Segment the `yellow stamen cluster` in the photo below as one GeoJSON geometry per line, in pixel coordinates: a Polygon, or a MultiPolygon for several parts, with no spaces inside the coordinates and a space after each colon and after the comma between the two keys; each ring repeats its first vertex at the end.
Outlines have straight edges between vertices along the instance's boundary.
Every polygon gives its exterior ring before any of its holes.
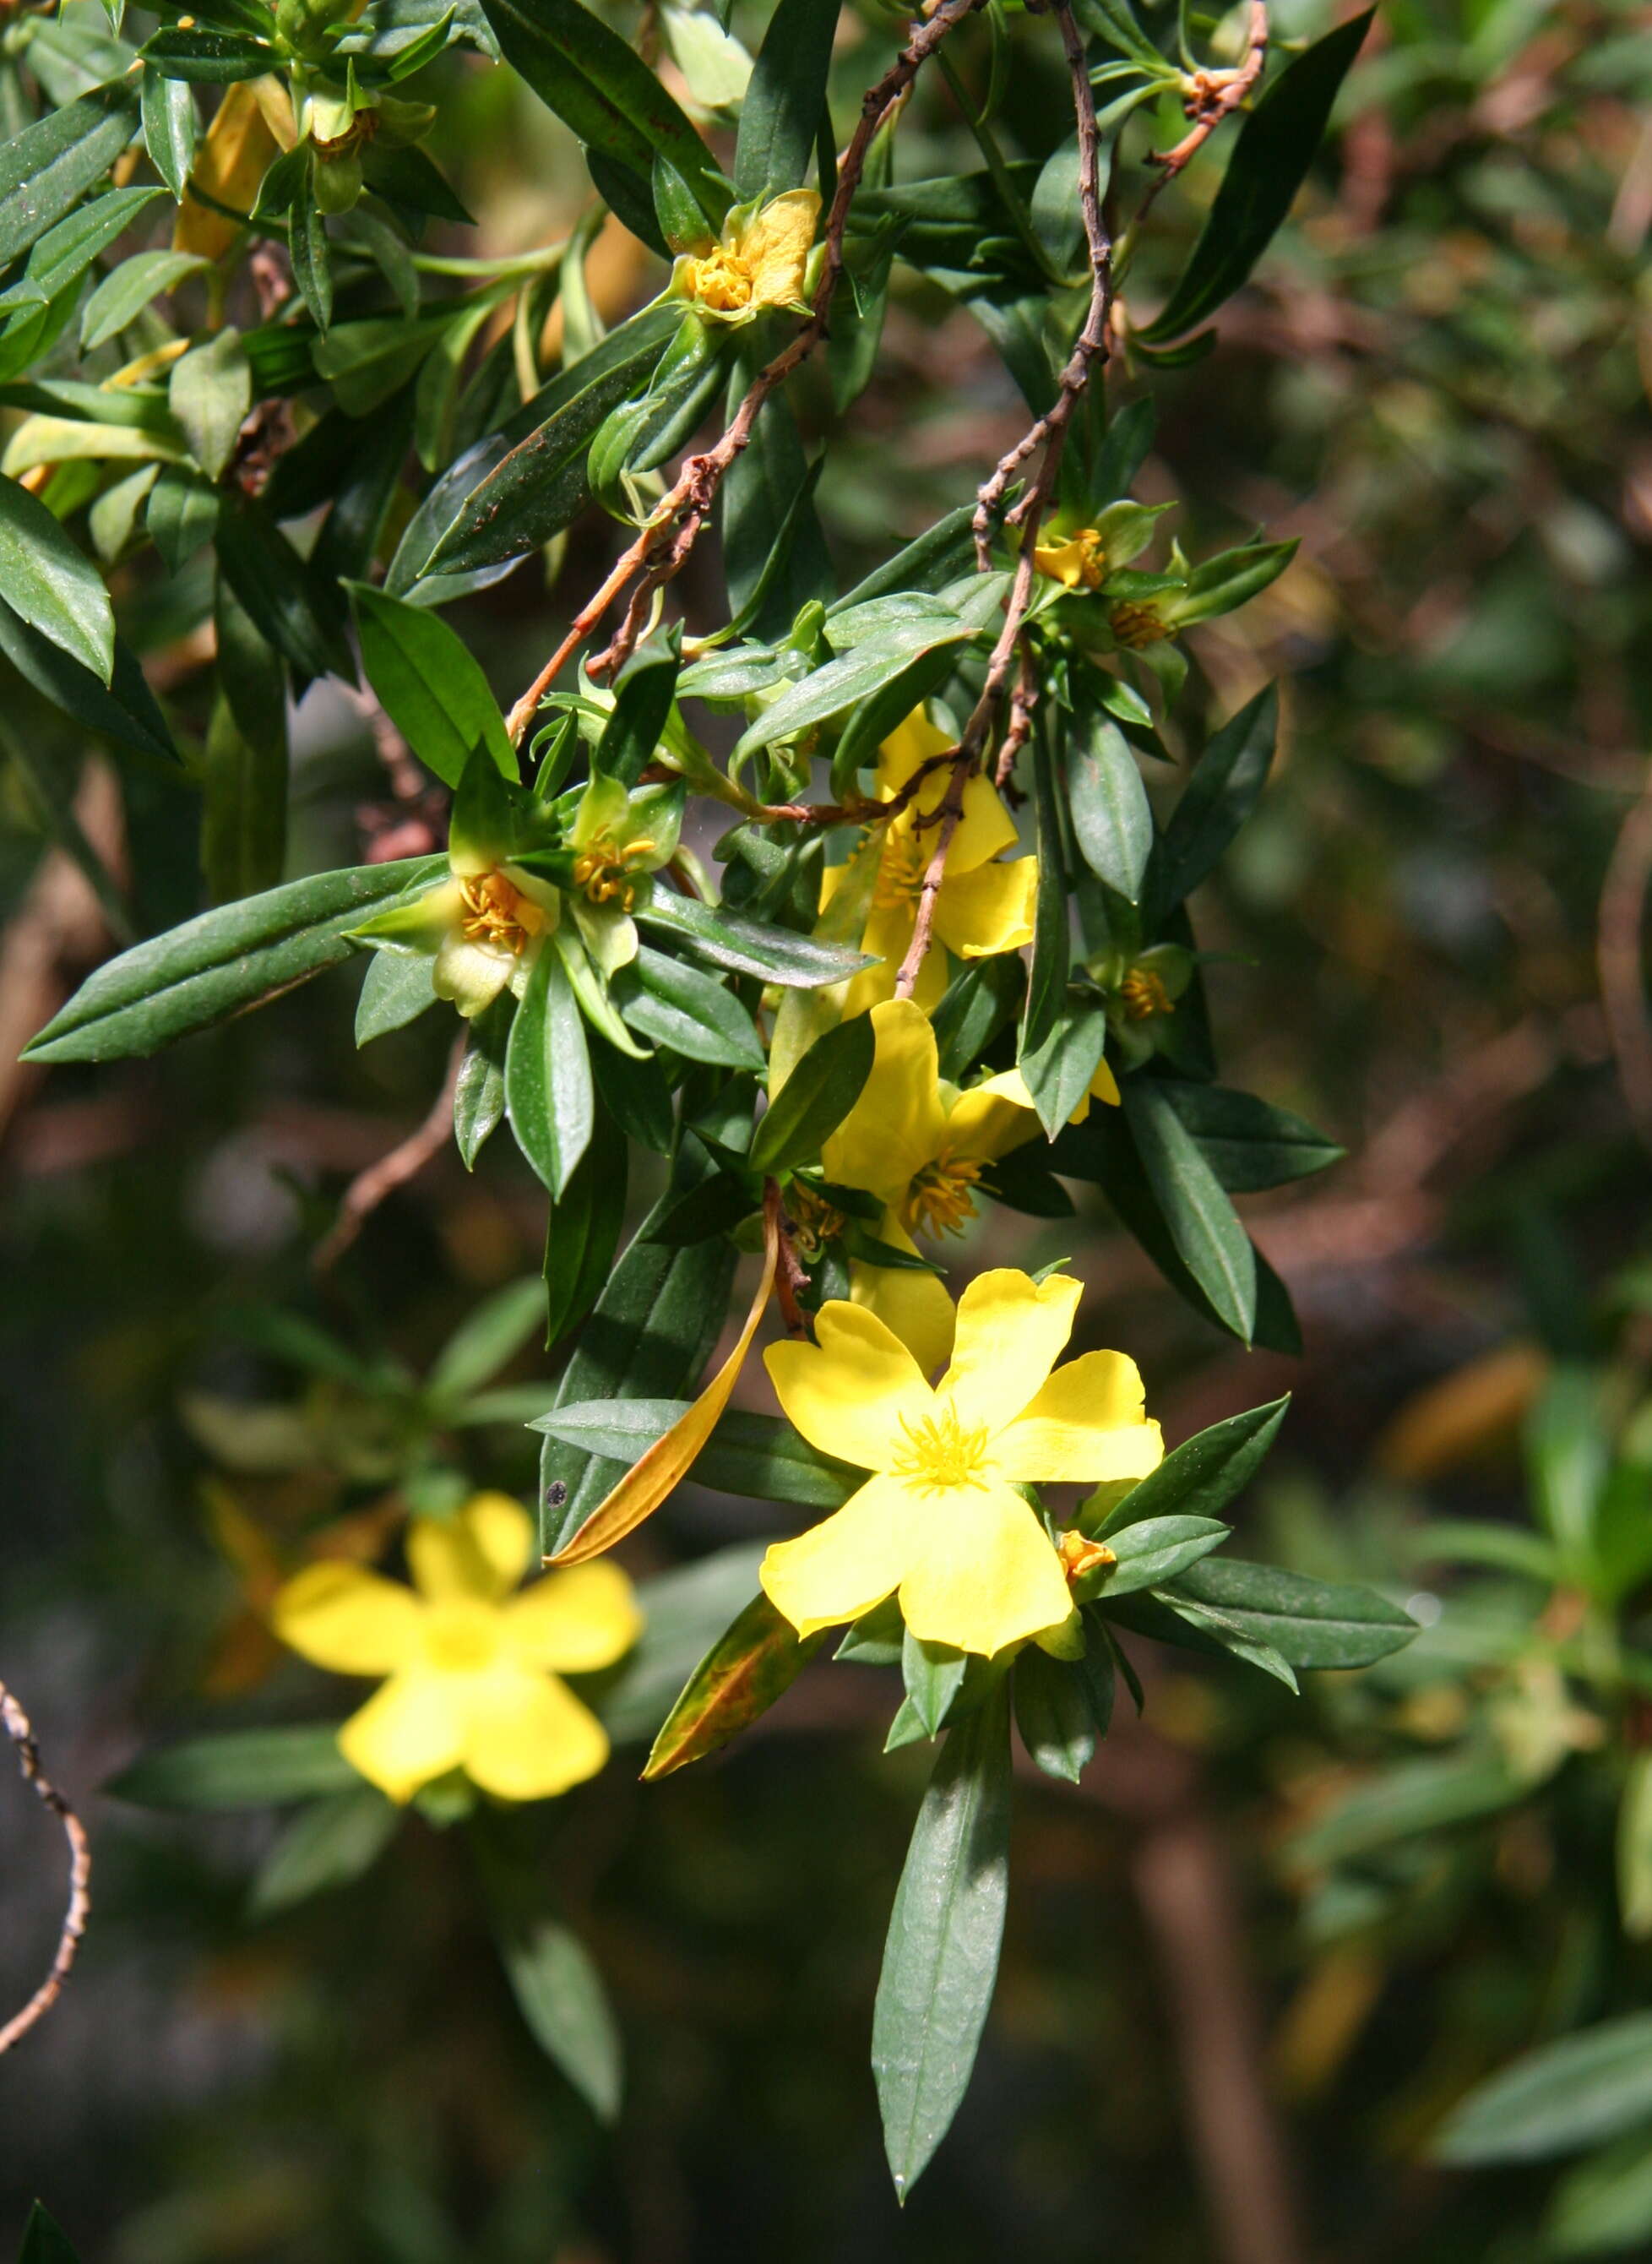
{"type": "Polygon", "coordinates": [[[755,294],[755,276],[752,263],[726,246],[717,246],[705,255],[685,260],[680,270],[680,286],[685,295],[717,313],[739,313],[751,306],[755,294]]]}
{"type": "Polygon", "coordinates": [[[1115,642],[1125,649],[1135,650],[1168,638],[1171,632],[1151,604],[1127,602],[1114,606],[1110,616],[1110,628],[1115,642]]]}
{"type": "Polygon", "coordinates": [[[603,835],[579,853],[573,867],[575,882],[595,905],[616,903],[623,911],[629,913],[634,906],[637,876],[629,867],[656,853],[657,844],[652,837],[639,837],[618,845],[608,837],[603,835]]]}
{"type": "Polygon", "coordinates": [[[873,903],[880,910],[891,911],[917,902],[930,860],[930,850],[913,828],[892,825],[886,838],[873,891],[873,903]]]}
{"type": "Polygon", "coordinates": [[[801,1181],[793,1179],[787,1194],[787,1206],[793,1229],[793,1239],[800,1253],[809,1259],[816,1257],[826,1242],[842,1234],[844,1223],[842,1213],[801,1181]]]}
{"type": "Polygon", "coordinates": [[[931,1237],[961,1233],[965,1222],[975,1215],[976,1207],[973,1192],[982,1170],[982,1159],[955,1157],[945,1149],[911,1179],[901,1206],[901,1221],[909,1234],[922,1233],[931,1237]]]}
{"type": "Polygon", "coordinates": [[[489,1665],[500,1648],[498,1612],[479,1600],[462,1597],[446,1600],[429,1607],[422,1634],[425,1654],[431,1666],[448,1673],[473,1672],[489,1665]]]}
{"type": "Polygon", "coordinates": [[[1069,1584],[1076,1581],[1090,1571],[1116,1563],[1116,1555],[1110,1548],[1086,1536],[1075,1528],[1068,1528],[1061,1533],[1057,1547],[1069,1584]]]}
{"type": "Polygon", "coordinates": [[[1171,1014],[1174,1009],[1162,978],[1153,970],[1135,968],[1127,974],[1119,987],[1119,997],[1127,1018],[1134,1021],[1144,1020],[1158,1014],[1171,1014]]]}
{"type": "Polygon", "coordinates": [[[545,912],[520,893],[503,874],[496,870],[461,880],[460,891],[463,908],[460,925],[463,934],[468,940],[483,942],[520,956],[528,942],[544,931],[545,912]]]}
{"type": "Polygon", "coordinates": [[[893,1473],[921,1490],[938,1493],[958,1486],[984,1487],[983,1468],[989,1434],[987,1426],[966,1429],[955,1408],[947,1404],[936,1415],[915,1423],[902,1417],[900,1426],[910,1445],[892,1463],[893,1473]]]}

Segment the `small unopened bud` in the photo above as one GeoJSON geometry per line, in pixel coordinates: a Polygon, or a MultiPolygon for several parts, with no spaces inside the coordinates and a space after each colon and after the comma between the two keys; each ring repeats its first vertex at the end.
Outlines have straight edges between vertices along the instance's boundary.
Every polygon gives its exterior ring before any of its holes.
{"type": "Polygon", "coordinates": [[[1057,1546],[1069,1585],[1076,1583],[1091,1572],[1115,1564],[1116,1555],[1109,1547],[1085,1535],[1074,1527],[1061,1532],[1057,1546]]]}

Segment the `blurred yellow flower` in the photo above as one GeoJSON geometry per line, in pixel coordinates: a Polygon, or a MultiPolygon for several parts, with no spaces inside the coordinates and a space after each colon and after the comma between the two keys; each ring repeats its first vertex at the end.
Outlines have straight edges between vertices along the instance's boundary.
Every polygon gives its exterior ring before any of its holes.
{"type": "Polygon", "coordinates": [[[1145,1476],[1163,1457],[1159,1425],[1144,1418],[1141,1381],[1133,1361],[1113,1352],[1090,1352],[1051,1373],[1069,1333],[1082,1285],[1060,1275],[1038,1284],[1022,1272],[999,1269],[975,1277],[958,1304],[953,1361],[936,1389],[929,1386],[912,1354],[875,1315],[842,1300],[827,1303],[817,1317],[818,1343],[775,1344],[764,1359],[785,1415],[811,1444],[873,1474],[841,1510],[806,1535],[770,1547],[759,1573],[764,1593],[801,1636],[855,1619],[895,1593],[907,1626],[918,1638],[988,1656],[1061,1622],[1071,1610],[1066,1570],[1039,1516],[1014,1489],[1015,1482],[1093,1482],[1145,1476]]]}
{"type": "MultiPolygon", "coordinates": [[[[977,1208],[975,1189],[985,1168],[1040,1132],[1031,1098],[1018,1071],[1002,1072],[965,1091],[939,1078],[937,1041],[927,1017],[914,1000],[887,1000],[871,1008],[875,1049],[873,1070],[853,1108],[822,1149],[822,1171],[827,1182],[868,1191],[886,1204],[879,1238],[907,1252],[962,1230],[977,1208]]],[[[851,1300],[880,1316],[930,1372],[950,1356],[953,1304],[934,1274],[856,1262],[851,1266],[851,1300]]],[[[1104,1062],[1091,1086],[1092,1093],[1116,1104],[1119,1088],[1104,1062]]],[[[1076,1115],[1087,1112],[1087,1096],[1076,1115]]]]}
{"type": "Polygon", "coordinates": [[[794,189],[757,207],[735,207],[724,222],[721,242],[701,252],[684,254],[675,263],[670,290],[690,301],[703,317],[742,324],[772,308],[807,312],[805,273],[820,208],[820,199],[814,191],[794,189]]]}
{"type": "MultiPolygon", "coordinates": [[[[1038,867],[1035,856],[1002,862],[1002,853],[1018,841],[1016,826],[990,781],[976,774],[965,784],[960,817],[953,833],[933,919],[933,942],[967,960],[1018,949],[1031,942],[1038,867]]],[[[934,816],[947,790],[948,772],[938,766],[895,817],[876,829],[866,852],[878,859],[860,947],[880,961],[850,980],[843,1010],[852,1016],[894,995],[898,971],[913,939],[920,890],[939,834],[934,816]]],[[[892,801],[927,758],[948,751],[954,743],[919,712],[909,717],[880,746],[876,798],[892,801]]],[[[913,996],[925,1013],[933,1010],[947,986],[946,951],[931,947],[919,969],[913,996]]],[[[851,867],[829,866],[822,874],[822,905],[824,909],[851,867]]]]}
{"type": "Polygon", "coordinates": [[[533,1521],[518,1502],[498,1493],[482,1493],[452,1520],[415,1519],[406,1546],[415,1586],[409,1587],[351,1564],[328,1563],[310,1566],[282,1588],[272,1604],[272,1622],[281,1640],[313,1663],[342,1673],[387,1678],[380,1689],[341,1729],[338,1743],[348,1761],[395,1801],[404,1802],[431,1781],[460,1767],[482,1790],[509,1802],[554,1796],[600,1771],[610,1752],[606,1731],[557,1674],[595,1671],[617,1661],[636,1639],[641,1622],[627,1577],[603,1563],[553,1574],[513,1596],[535,1548],[533,1521]]]}

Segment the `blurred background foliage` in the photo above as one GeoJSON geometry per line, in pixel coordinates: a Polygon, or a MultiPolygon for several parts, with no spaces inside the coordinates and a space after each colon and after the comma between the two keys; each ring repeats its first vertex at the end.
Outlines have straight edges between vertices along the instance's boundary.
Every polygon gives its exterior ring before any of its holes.
{"type": "MultiPolygon", "coordinates": [[[[1206,361],[1155,374],[1160,430],[1139,494],[1182,504],[1192,555],[1253,529],[1303,541],[1293,568],[1243,612],[1190,634],[1199,703],[1220,715],[1282,673],[1287,722],[1270,790],[1201,910],[1232,1079],[1329,1129],[1350,1156],[1322,1180],[1244,1205],[1304,1319],[1303,1360],[1224,1348],[1163,1288],[1089,1187],[1072,1221],[991,1216],[981,1258],[1034,1266],[1070,1251],[1094,1337],[1134,1353],[1171,1439],[1289,1388],[1293,1413],[1239,1521],[1246,1555],[1380,1585],[1426,1624],[1415,1646],[1366,1675],[1315,1677],[1299,1702],[1259,1678],[1158,1665],[1143,1725],[1122,1719],[1078,1792],[1026,1781],[1000,1998],[960,2124],[903,2217],[889,2205],[864,2058],[878,1943],[925,1759],[880,1755],[873,1673],[809,1673],[735,1752],[643,1792],[627,1761],[533,1818],[533,1851],[602,1966],[625,2033],[629,2084],[618,2131],[605,2134],[532,2041],[509,1996],[459,1837],[412,1818],[365,1877],[286,1909],[250,1899],[280,1819],[156,1818],[95,1789],[163,1737],[322,1709],[321,1681],[275,1652],[257,1614],[314,1528],[365,1552],[402,1505],[453,1470],[526,1491],[534,1461],[518,1405],[462,1409],[421,1387],[457,1326],[496,1292],[502,1356],[467,1388],[540,1397],[544,1360],[508,1325],[513,1284],[538,1269],[540,1199],[504,1142],[467,1179],[450,1153],[380,1210],[322,1288],[307,1259],[342,1184],[424,1112],[447,1036],[423,1025],[353,1052],[341,976],[172,1054],[108,1074],[0,1068],[4,1462],[0,1656],[96,1832],[95,1927],[64,2004],[0,2074],[0,2228],[40,2193],[98,2264],[677,2264],[763,2252],[815,2260],[1110,2252],[1145,2264],[1652,2253],[1648,2076],[1561,2069],[1505,2166],[1463,2100],[1521,2055],[1634,2015],[1652,1970],[1652,1656],[1645,1618],[1652,1493],[1645,1186],[1652,1096],[1640,940],[1652,831],[1641,795],[1652,707],[1652,43],[1631,0],[1389,0],[1345,92],[1328,158],[1206,361]]],[[[969,491],[1024,420],[971,314],[934,293],[896,288],[878,366],[816,500],[841,558],[868,562],[969,491]]],[[[505,70],[449,56],[433,149],[495,252],[541,243],[576,217],[583,178],[570,144],[505,70]]],[[[49,845],[23,769],[0,771],[0,1065],[105,947],[100,915],[49,845]]],[[[352,860],[392,797],[363,717],[324,686],[296,717],[292,869],[352,860]]],[[[128,841],[146,927],[192,902],[196,806],[168,777],[91,759],[75,807],[100,845],[128,841]]],[[[607,555],[599,521],[451,615],[508,699],[607,555]]],[[[55,1936],[57,1853],[25,1793],[0,1782],[0,2004],[25,1996],[55,1936]]],[[[203,653],[185,584],[124,592],[153,678],[191,725],[203,653]]],[[[771,1513],[685,1491],[632,1552],[640,1571],[739,1541],[771,1513]]],[[[1048,45],[1018,38],[1004,86],[1004,134],[1040,156],[1058,114],[1048,45]]],[[[1149,313],[1209,196],[1215,162],[1179,180],[1128,295],[1149,313]]],[[[955,103],[938,80],[917,94],[910,163],[926,174],[974,163],[955,103]]],[[[612,313],[656,287],[647,253],[615,230],[593,271],[612,313]]],[[[846,17],[834,89],[851,105],[890,44],[872,18],[846,17]]],[[[694,76],[713,43],[668,8],[652,33],[694,76]]],[[[1286,36],[1324,29],[1322,0],[1277,9],[1286,36]]],[[[801,401],[823,429],[830,393],[811,369],[801,401]]],[[[1148,116],[1128,130],[1164,147],[1180,121],[1148,116]]],[[[43,708],[6,727],[62,736],[43,708]]]]}

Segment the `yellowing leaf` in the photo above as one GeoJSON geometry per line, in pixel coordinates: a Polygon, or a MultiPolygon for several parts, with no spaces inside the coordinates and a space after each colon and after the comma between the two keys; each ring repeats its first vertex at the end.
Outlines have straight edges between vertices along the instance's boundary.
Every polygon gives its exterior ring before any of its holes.
{"type": "MultiPolygon", "coordinates": [[[[250,212],[267,169],[284,149],[292,147],[290,104],[286,116],[290,135],[284,142],[272,127],[267,108],[280,108],[257,91],[265,83],[241,81],[229,86],[202,143],[191,180],[220,203],[239,212],[250,212]]],[[[175,224],[172,249],[216,260],[228,251],[240,234],[239,224],[186,193],[175,224]]]]}

